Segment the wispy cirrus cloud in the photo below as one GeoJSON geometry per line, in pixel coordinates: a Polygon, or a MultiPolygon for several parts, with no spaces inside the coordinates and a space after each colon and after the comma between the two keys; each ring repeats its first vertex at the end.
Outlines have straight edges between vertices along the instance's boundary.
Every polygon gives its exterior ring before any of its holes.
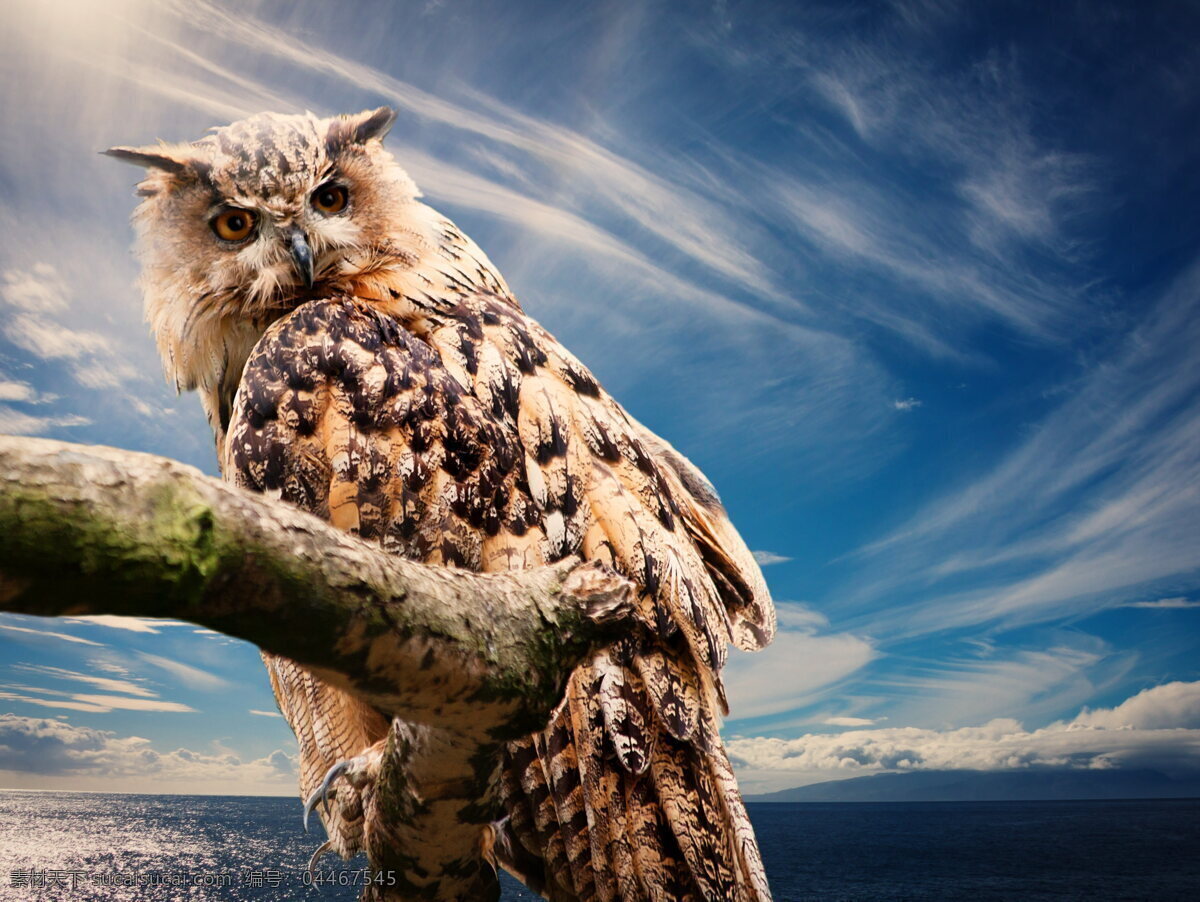
{"type": "Polygon", "coordinates": [[[5,272],[0,287],[0,301],[6,308],[2,330],[5,338],[13,345],[41,360],[65,362],[82,385],[92,388],[110,388],[136,377],[136,373],[122,357],[112,339],[96,331],[77,329],[67,323],[71,309],[70,290],[62,276],[52,264],[40,262],[27,269],[11,269],[5,272]]]}
{"type": "Polygon", "coordinates": [[[610,205],[664,242],[734,282],[751,286],[758,294],[778,296],[754,254],[731,228],[724,209],[676,182],[671,182],[576,131],[520,111],[462,85],[457,86],[467,102],[455,103],[357,61],[340,56],[240,12],[236,16],[204,2],[172,5],[188,24],[223,39],[279,58],[297,67],[376,92],[401,109],[456,130],[472,133],[502,147],[508,147],[561,173],[569,173],[578,190],[590,188],[589,199],[610,205]]]}
{"type": "MultiPolygon", "coordinates": [[[[671,379],[737,415],[755,419],[761,450],[786,441],[843,441],[880,428],[876,411],[887,376],[858,343],[819,322],[778,262],[787,253],[759,214],[756,197],[689,156],[661,155],[645,143],[627,142],[613,129],[580,130],[521,110],[462,83],[447,84],[437,95],[355,58],[332,52],[305,36],[212,3],[162,5],[152,22],[130,7],[69,16],[28,4],[28,15],[13,17],[17,33],[49,17],[65,34],[51,49],[55,65],[78,76],[48,75],[45,80],[61,105],[79,106],[78,116],[66,117],[84,142],[106,133],[112,143],[194,135],[205,125],[269,108],[300,109],[309,104],[316,84],[330,93],[397,105],[414,127],[397,128],[388,143],[436,200],[501,223],[497,230],[513,248],[503,267],[513,284],[538,286],[560,320],[589,319],[575,331],[589,340],[626,334],[635,342],[614,341],[583,356],[637,362],[611,370],[630,379],[671,379]],[[715,353],[747,373],[717,379],[707,360],[715,353]],[[132,79],[138,103],[114,105],[115,85],[132,79]],[[762,390],[749,404],[746,393],[771,380],[794,387],[790,397],[762,390]],[[83,102],[78,84],[104,86],[83,102]],[[596,318],[607,319],[603,331],[593,328],[596,318]],[[730,404],[721,392],[739,396],[730,404]]],[[[85,367],[57,358],[91,384],[154,371],[144,345],[127,365],[85,367]]],[[[130,394],[125,406],[162,433],[178,435],[177,420],[130,394]]],[[[107,272],[123,257],[110,250],[83,255],[78,269],[107,272]]],[[[742,423],[720,428],[698,413],[694,426],[705,441],[735,434],[742,423]]],[[[114,232],[111,209],[84,209],[79,222],[114,232]]],[[[24,143],[7,148],[11,165],[36,165],[24,143]]],[[[66,236],[60,223],[53,244],[92,248],[78,236],[66,236]]],[[[92,161],[94,169],[115,172],[112,161],[92,161]]],[[[23,431],[46,429],[47,422],[28,420],[23,431]]],[[[14,108],[26,102],[19,92],[9,91],[14,108]]],[[[73,174],[64,172],[56,184],[68,184],[73,174]]]]}
{"type": "Polygon", "coordinates": [[[167,627],[188,625],[178,621],[110,615],[87,615],[77,617],[67,618],[68,622],[73,622],[97,625],[120,630],[150,634],[156,634],[167,627]]]}
{"type": "Polygon", "coordinates": [[[142,651],[136,652],[140,659],[168,672],[186,687],[206,691],[211,691],[230,687],[228,680],[197,667],[172,659],[142,651]]]}
{"type": "Polygon", "coordinates": [[[850,727],[860,727],[869,726],[875,723],[874,719],[849,716],[835,716],[824,719],[822,723],[829,726],[850,727]]]}
{"type": "Polygon", "coordinates": [[[755,561],[761,566],[768,566],[787,562],[792,560],[791,557],[775,552],[764,550],[757,550],[752,552],[755,561]]]}
{"type": "Polygon", "coordinates": [[[135,681],[73,671],[60,667],[17,663],[11,666],[14,671],[36,677],[69,683],[80,682],[101,691],[97,693],[26,685],[7,685],[0,687],[0,698],[41,707],[81,711],[92,713],[108,713],[116,710],[173,713],[194,713],[195,709],[185,704],[161,699],[158,693],[135,681]]]}
{"type": "Polygon", "coordinates": [[[903,666],[884,673],[866,675],[855,688],[876,698],[875,706],[866,708],[867,713],[885,712],[890,720],[921,727],[942,727],[952,724],[978,724],[994,718],[1012,716],[1036,723],[1045,723],[1066,710],[1073,710],[1122,683],[1139,659],[1135,652],[1119,651],[1103,640],[1074,631],[1063,631],[1029,647],[986,644],[974,654],[944,654],[934,661],[906,655],[903,666]]]}
{"type": "Polygon", "coordinates": [[[828,632],[829,622],[824,615],[808,606],[793,602],[777,602],[779,630],[773,643],[765,649],[751,654],[734,654],[723,673],[732,709],[740,720],[779,716],[814,703],[828,694],[838,683],[867,665],[878,655],[869,639],[850,633],[828,632]]]}
{"type": "Polygon", "coordinates": [[[793,225],[791,246],[811,262],[807,267],[794,266],[790,275],[809,299],[818,298],[837,312],[872,325],[930,355],[959,363],[986,360],[990,351],[972,338],[979,328],[999,325],[1040,343],[1059,344],[1073,340],[1087,324],[1078,314],[1096,308],[1091,273],[1079,266],[1091,247],[1086,228],[1107,202],[1101,195],[1105,174],[1100,160],[1052,137],[1036,120],[1045,88],[1034,81],[1037,59],[1012,47],[948,67],[934,45],[945,42],[945,30],[971,17],[964,8],[936,17],[920,28],[895,5],[875,13],[888,27],[863,29],[861,9],[830,4],[799,18],[779,11],[729,22],[699,16],[690,26],[692,37],[736,76],[767,83],[794,104],[824,108],[831,115],[799,117],[779,165],[746,162],[741,185],[748,185],[760,208],[793,225]],[[1038,254],[1039,266],[1029,266],[1029,254],[1038,254]]]}
{"type": "Polygon", "coordinates": [[[1152,600],[1134,601],[1121,606],[1123,607],[1158,610],[1174,610],[1200,608],[1200,601],[1193,600],[1180,596],[1152,600]]]}
{"type": "Polygon", "coordinates": [[[862,576],[844,594],[858,608],[884,596],[913,599],[869,618],[870,628],[883,634],[906,635],[988,623],[1032,623],[1144,599],[1157,584],[1193,578],[1200,569],[1192,537],[1200,520],[1200,492],[1194,475],[1200,471],[1200,365],[1193,350],[1200,338],[1200,264],[1191,267],[1157,299],[1142,325],[1063,393],[1065,399],[990,469],[937,497],[889,534],[859,550],[854,559],[862,576]]]}
{"type": "Polygon", "coordinates": [[[1068,255],[1077,245],[1066,225],[1092,202],[1099,186],[1096,160],[1047,143],[1037,133],[1032,118],[1036,97],[1025,72],[1030,61],[1014,49],[975,58],[968,66],[948,71],[923,63],[912,51],[937,35],[921,30],[895,42],[851,40],[831,43],[810,62],[812,85],[843,116],[865,143],[876,148],[893,147],[914,160],[951,166],[952,188],[964,204],[971,242],[982,249],[999,255],[1013,241],[1029,242],[1068,255]]]}
{"type": "Polygon", "coordinates": [[[61,632],[20,625],[23,622],[31,622],[22,617],[19,623],[14,615],[5,615],[0,622],[0,629],[17,634],[19,638],[29,637],[36,640],[49,639],[100,647],[102,643],[61,632]]]}
{"type": "Polygon", "coordinates": [[[72,671],[64,668],[47,665],[15,664],[13,669],[30,674],[77,682],[83,682],[107,692],[117,692],[147,698],[154,698],[157,693],[133,681],[98,676],[93,674],[72,671]]]}
{"type": "MultiPolygon", "coordinates": [[[[969,638],[940,647],[937,656],[926,656],[920,639],[909,644],[870,637],[871,655],[848,674],[838,669],[845,657],[826,662],[830,682],[813,690],[788,692],[789,687],[801,688],[783,667],[763,673],[764,682],[779,681],[773,688],[756,685],[754,690],[774,699],[791,701],[750,723],[735,722],[736,732],[781,736],[822,727],[861,726],[889,722],[925,729],[943,729],[951,725],[978,725],[994,718],[1014,717],[1041,725],[1111,692],[1127,682],[1142,658],[1139,654],[1077,630],[1042,630],[1025,644],[969,638]]],[[[784,604],[780,630],[821,637],[828,623],[810,609],[784,604]]],[[[792,666],[801,674],[824,661],[819,653],[802,664],[799,656],[792,666]]],[[[810,654],[808,646],[797,646],[785,635],[785,647],[794,655],[810,654]]],[[[830,634],[829,638],[861,637],[857,630],[830,634]]],[[[756,654],[744,663],[747,669],[754,667],[756,654]]]]}
{"type": "Polygon", "coordinates": [[[72,414],[60,416],[43,416],[31,415],[0,404],[0,433],[14,435],[39,435],[56,429],[91,425],[91,419],[72,414]]]}
{"type": "Polygon", "coordinates": [[[84,693],[73,693],[30,687],[25,687],[26,693],[5,690],[0,692],[0,698],[41,707],[71,710],[93,713],[109,713],[116,710],[169,713],[195,713],[196,709],[185,704],[153,698],[132,698],[124,696],[84,693]]]}

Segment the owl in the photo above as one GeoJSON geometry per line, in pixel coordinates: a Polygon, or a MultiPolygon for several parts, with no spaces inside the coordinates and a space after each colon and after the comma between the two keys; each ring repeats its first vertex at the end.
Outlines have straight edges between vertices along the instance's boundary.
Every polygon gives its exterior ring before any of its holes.
{"type": "Polygon", "coordinates": [[[382,143],[396,115],[387,107],[348,116],[258,114],[189,143],[113,148],[106,153],[147,168],[135,220],[146,313],[168,373],[180,389],[197,391],[212,427],[224,479],[301,507],[395,554],[428,564],[483,573],[534,567],[572,556],[602,562],[636,584],[636,628],[576,668],[548,724],[483,761],[453,728],[414,724],[329,685],[289,659],[263,654],[279,706],[299,741],[300,796],[320,813],[329,839],[321,848],[348,857],[363,851],[387,881],[366,890],[370,898],[495,899],[498,865],[554,900],[759,900],[770,896],[758,850],[717,726],[727,707],[720,674],[730,645],[755,650],[772,639],[775,613],[761,573],[705,477],[686,458],[623,410],[582,363],[527,314],[481,248],[428,204],[382,143]]]}

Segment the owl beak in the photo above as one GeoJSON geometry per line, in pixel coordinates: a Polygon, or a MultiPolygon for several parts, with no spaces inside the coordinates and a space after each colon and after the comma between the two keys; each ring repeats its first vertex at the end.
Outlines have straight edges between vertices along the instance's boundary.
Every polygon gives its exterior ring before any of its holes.
{"type": "Polygon", "coordinates": [[[312,288],[314,281],[314,268],[312,252],[304,232],[299,229],[294,229],[291,233],[289,241],[291,254],[296,266],[298,273],[303,279],[307,288],[312,288]]]}

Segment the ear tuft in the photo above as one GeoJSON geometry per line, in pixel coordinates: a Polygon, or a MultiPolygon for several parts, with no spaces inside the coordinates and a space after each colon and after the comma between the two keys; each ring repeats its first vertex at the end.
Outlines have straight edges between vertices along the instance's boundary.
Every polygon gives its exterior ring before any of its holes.
{"type": "Polygon", "coordinates": [[[355,137],[358,144],[373,138],[383,139],[390,130],[397,116],[396,111],[388,106],[382,106],[373,111],[361,113],[357,118],[355,137]]]}
{"type": "Polygon", "coordinates": [[[372,139],[382,139],[389,131],[397,116],[396,111],[389,107],[384,106],[356,114],[339,116],[331,121],[327,134],[327,143],[331,149],[337,149],[352,144],[363,144],[372,139]]]}
{"type": "Polygon", "coordinates": [[[187,167],[186,162],[172,155],[170,146],[162,146],[130,147],[120,146],[109,148],[101,153],[132,164],[144,167],[161,169],[174,174],[181,174],[187,167]]]}

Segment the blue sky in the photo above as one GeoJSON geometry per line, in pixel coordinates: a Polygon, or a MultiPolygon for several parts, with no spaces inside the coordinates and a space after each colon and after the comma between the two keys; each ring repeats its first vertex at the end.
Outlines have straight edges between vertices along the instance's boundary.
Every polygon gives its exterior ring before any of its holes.
{"type": "MultiPolygon", "coordinates": [[[[0,92],[9,126],[0,136],[0,431],[106,444],[167,455],[216,472],[198,400],[169,391],[141,316],[128,220],[136,171],[96,154],[112,144],[197,138],[207,128],[260,110],[346,112],[388,103],[400,112],[387,143],[430,199],[484,247],[529,310],[590,366],[619,401],[703,467],[766,568],[783,627],[771,650],[733,658],[727,674],[734,711],[725,729],[745,789],[752,792],[900,767],[1200,767],[1200,166],[1200,10],[1182,3],[889,3],[327,4],[15,1],[0,10],[0,92]]],[[[153,791],[293,793],[295,743],[277,714],[254,648],[185,624],[0,618],[0,785],[153,791]]]]}

